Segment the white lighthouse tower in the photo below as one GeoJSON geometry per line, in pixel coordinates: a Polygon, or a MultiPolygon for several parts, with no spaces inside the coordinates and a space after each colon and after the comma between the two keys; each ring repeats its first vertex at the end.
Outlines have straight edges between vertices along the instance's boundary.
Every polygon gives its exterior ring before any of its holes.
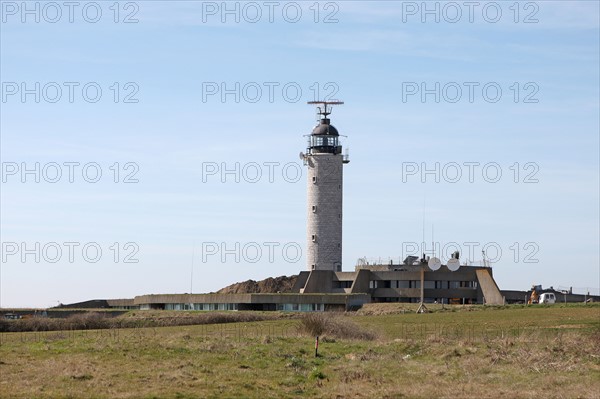
{"type": "Polygon", "coordinates": [[[338,130],[331,125],[328,116],[331,112],[331,106],[344,103],[339,101],[312,101],[307,104],[316,104],[320,120],[309,136],[306,154],[300,154],[308,169],[307,194],[307,266],[309,270],[342,271],[342,237],[343,165],[349,162],[348,155],[343,155],[338,130]]]}

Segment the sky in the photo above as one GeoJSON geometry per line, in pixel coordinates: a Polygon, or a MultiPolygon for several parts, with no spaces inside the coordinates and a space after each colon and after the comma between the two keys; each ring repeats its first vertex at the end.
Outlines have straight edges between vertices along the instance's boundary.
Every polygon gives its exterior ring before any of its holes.
{"type": "Polygon", "coordinates": [[[238,281],[294,274],[307,269],[304,254],[306,235],[306,170],[298,157],[316,120],[314,107],[305,102],[320,99],[345,101],[330,115],[352,160],[344,169],[343,270],[352,271],[359,260],[394,262],[424,251],[445,261],[455,249],[461,252],[461,263],[481,264],[484,251],[500,289],[526,290],[533,284],[600,294],[599,144],[599,3],[594,1],[478,2],[343,1],[301,2],[100,1],[75,3],[2,1],[0,32],[0,100],[1,220],[0,307],[45,307],[97,298],[129,298],[142,294],[211,292],[238,281]]]}

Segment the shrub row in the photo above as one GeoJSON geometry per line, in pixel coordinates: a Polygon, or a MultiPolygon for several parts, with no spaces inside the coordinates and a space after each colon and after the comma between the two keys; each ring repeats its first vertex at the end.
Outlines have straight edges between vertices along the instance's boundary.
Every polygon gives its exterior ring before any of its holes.
{"type": "Polygon", "coordinates": [[[73,315],[66,318],[44,318],[38,317],[15,320],[8,320],[0,319],[0,332],[26,332],[72,330],[154,327],[193,325],[260,321],[274,318],[263,314],[239,312],[223,313],[216,312],[192,314],[186,316],[147,318],[136,318],[114,317],[97,312],[88,312],[73,315]]]}

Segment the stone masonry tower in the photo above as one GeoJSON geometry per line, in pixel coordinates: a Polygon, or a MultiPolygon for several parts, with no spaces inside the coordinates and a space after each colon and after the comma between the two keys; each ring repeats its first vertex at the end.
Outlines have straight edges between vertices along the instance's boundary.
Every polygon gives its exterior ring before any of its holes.
{"type": "Polygon", "coordinates": [[[301,153],[301,157],[308,169],[307,194],[307,266],[309,270],[342,271],[342,238],[343,164],[350,162],[347,154],[342,156],[342,149],[337,129],[331,125],[328,116],[331,112],[331,106],[344,103],[337,101],[313,101],[308,104],[316,104],[320,120],[308,138],[307,154],[301,153]]]}

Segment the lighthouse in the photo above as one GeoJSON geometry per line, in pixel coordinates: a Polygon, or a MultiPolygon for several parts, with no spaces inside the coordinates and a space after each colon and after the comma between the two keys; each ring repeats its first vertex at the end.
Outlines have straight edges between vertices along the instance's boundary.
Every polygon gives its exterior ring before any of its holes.
{"type": "Polygon", "coordinates": [[[306,153],[300,153],[307,170],[307,267],[309,271],[318,270],[338,272],[342,270],[342,237],[343,165],[349,162],[348,154],[343,155],[339,132],[330,122],[329,116],[333,105],[342,105],[341,101],[312,101],[307,104],[316,104],[319,122],[308,136],[308,143],[306,153]]]}

